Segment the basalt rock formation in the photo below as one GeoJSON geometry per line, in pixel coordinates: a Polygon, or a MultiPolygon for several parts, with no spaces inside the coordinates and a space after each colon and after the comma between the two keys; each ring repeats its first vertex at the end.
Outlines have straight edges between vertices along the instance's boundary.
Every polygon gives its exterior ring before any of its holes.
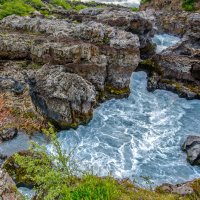
{"type": "Polygon", "coordinates": [[[95,8],[85,9],[79,12],[72,12],[64,17],[62,12],[62,19],[53,17],[49,19],[39,16],[25,17],[13,16],[9,16],[3,19],[0,23],[0,56],[2,69],[0,75],[0,80],[1,84],[0,89],[2,96],[2,110],[5,110],[5,114],[2,118],[7,122],[8,129],[14,120],[12,114],[16,114],[15,119],[26,118],[23,127],[31,122],[36,127],[42,127],[46,119],[52,122],[60,128],[76,127],[77,125],[88,122],[92,118],[93,109],[99,102],[108,98],[117,97],[123,97],[129,95],[129,86],[131,74],[137,67],[140,60],[140,55],[148,57],[154,54],[154,46],[150,38],[154,33],[153,25],[144,12],[134,13],[127,9],[111,8],[99,9],[95,8]],[[15,104],[20,105],[25,109],[16,110],[15,104]],[[12,100],[8,104],[8,98],[12,100]],[[23,98],[23,102],[19,101],[23,98]]]}

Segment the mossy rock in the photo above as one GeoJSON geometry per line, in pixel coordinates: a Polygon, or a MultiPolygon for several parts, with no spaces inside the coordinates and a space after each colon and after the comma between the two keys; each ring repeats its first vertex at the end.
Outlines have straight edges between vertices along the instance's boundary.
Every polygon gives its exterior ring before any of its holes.
{"type": "Polygon", "coordinates": [[[160,66],[154,61],[152,60],[154,59],[146,59],[148,60],[144,60],[140,61],[139,66],[139,68],[141,68],[145,70],[146,70],[151,73],[151,72],[155,72],[159,74],[160,75],[162,75],[162,70],[160,66]]]}
{"type": "Polygon", "coordinates": [[[117,95],[121,95],[129,93],[130,91],[129,87],[127,87],[120,89],[114,87],[110,84],[106,84],[105,89],[105,91],[109,92],[111,94],[117,95]]]}
{"type": "Polygon", "coordinates": [[[34,174],[29,173],[28,175],[27,170],[26,168],[20,166],[16,161],[15,156],[18,154],[21,156],[26,157],[32,157],[30,158],[35,159],[37,158],[39,160],[38,165],[43,166],[41,165],[45,165],[46,167],[46,163],[44,161],[43,157],[44,155],[34,153],[28,150],[25,150],[13,155],[8,158],[3,165],[3,169],[5,169],[15,182],[17,185],[21,185],[34,186],[35,184],[33,181],[34,174]]]}

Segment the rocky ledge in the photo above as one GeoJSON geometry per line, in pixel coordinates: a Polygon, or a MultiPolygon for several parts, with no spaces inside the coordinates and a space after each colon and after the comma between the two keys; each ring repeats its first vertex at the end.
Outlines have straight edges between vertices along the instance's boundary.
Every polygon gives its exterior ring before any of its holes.
{"type": "MultiPolygon", "coordinates": [[[[174,46],[154,55],[151,59],[147,60],[141,62],[141,67],[147,69],[151,72],[148,83],[148,89],[151,91],[157,89],[163,89],[170,90],[177,93],[182,97],[189,99],[200,99],[200,39],[200,13],[188,13],[186,21],[182,29],[187,31],[180,37],[182,37],[180,42],[174,46]]],[[[175,23],[179,24],[179,20],[175,23]]],[[[173,32],[170,33],[173,34],[173,32]]]]}
{"type": "Polygon", "coordinates": [[[64,15],[60,19],[53,17],[49,19],[39,16],[21,17],[12,15],[5,18],[0,22],[0,64],[1,68],[0,75],[0,107],[2,111],[2,117],[0,119],[3,128],[15,128],[33,130],[38,130],[45,126],[45,121],[50,121],[60,128],[78,127],[77,125],[85,123],[91,119],[94,107],[100,102],[113,97],[123,97],[129,95],[129,87],[130,77],[132,73],[138,66],[140,59],[140,54],[148,56],[154,52],[154,46],[151,40],[154,31],[152,23],[143,12],[133,13],[129,9],[109,8],[88,8],[78,12],[64,15]]]}

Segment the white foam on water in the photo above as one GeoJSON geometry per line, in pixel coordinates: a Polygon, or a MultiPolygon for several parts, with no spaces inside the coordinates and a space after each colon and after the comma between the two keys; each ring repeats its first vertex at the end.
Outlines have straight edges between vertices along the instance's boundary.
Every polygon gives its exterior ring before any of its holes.
{"type": "Polygon", "coordinates": [[[108,175],[110,173],[117,178],[128,178],[139,181],[141,185],[145,186],[145,182],[140,176],[148,176],[157,185],[165,182],[176,183],[187,181],[194,178],[200,177],[200,167],[194,167],[187,163],[185,154],[181,150],[181,146],[188,134],[193,134],[200,135],[200,101],[196,100],[190,101],[178,97],[177,95],[167,91],[159,90],[151,93],[146,90],[147,80],[147,76],[145,72],[135,72],[132,76],[130,85],[131,93],[128,99],[112,99],[102,104],[95,110],[93,118],[87,126],[80,126],[75,130],[63,131],[59,133],[59,140],[62,144],[62,148],[68,152],[75,147],[74,158],[80,162],[80,168],[88,170],[91,169],[100,176],[108,175]]]}
{"type": "Polygon", "coordinates": [[[180,38],[172,35],[166,34],[156,34],[153,38],[153,42],[158,45],[157,46],[156,52],[158,53],[164,50],[169,47],[174,45],[180,41],[180,38]]]}
{"type": "MultiPolygon", "coordinates": [[[[108,4],[120,5],[130,7],[139,7],[140,3],[140,0],[95,0],[95,2],[103,3],[108,4]]],[[[90,0],[80,0],[83,2],[90,2],[90,0]]]]}

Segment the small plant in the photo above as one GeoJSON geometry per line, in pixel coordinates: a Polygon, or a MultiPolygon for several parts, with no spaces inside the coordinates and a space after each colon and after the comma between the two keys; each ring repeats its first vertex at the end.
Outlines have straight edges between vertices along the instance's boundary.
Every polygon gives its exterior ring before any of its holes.
{"type": "Polygon", "coordinates": [[[184,10],[189,11],[194,11],[195,9],[195,0],[182,0],[182,6],[184,10]]]}
{"type": "Polygon", "coordinates": [[[152,189],[152,185],[155,183],[152,181],[151,182],[151,177],[147,176],[141,176],[141,178],[145,181],[146,185],[148,185],[150,189],[152,189]]]}
{"type": "Polygon", "coordinates": [[[131,8],[132,13],[133,12],[136,12],[140,10],[138,9],[140,8],[135,7],[131,8]]]}
{"type": "Polygon", "coordinates": [[[7,16],[10,15],[14,14],[22,16],[28,15],[34,11],[34,8],[31,6],[27,4],[25,4],[23,0],[11,0],[13,1],[1,2],[3,3],[0,8],[0,19],[2,19],[7,16]]]}

